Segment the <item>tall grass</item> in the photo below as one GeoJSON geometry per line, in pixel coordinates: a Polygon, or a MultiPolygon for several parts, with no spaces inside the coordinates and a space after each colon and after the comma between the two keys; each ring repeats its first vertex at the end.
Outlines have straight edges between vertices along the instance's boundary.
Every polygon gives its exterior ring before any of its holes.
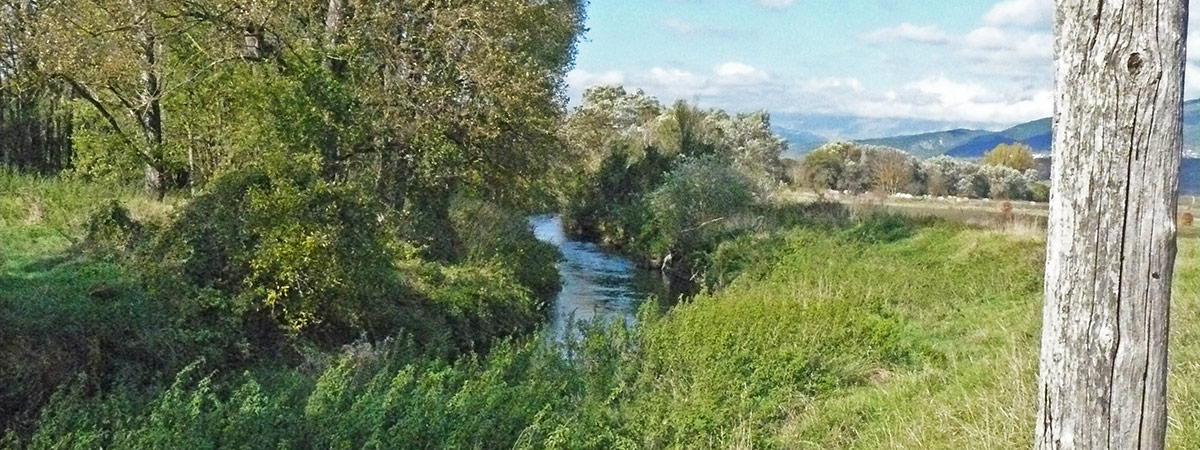
{"type": "MultiPolygon", "coordinates": [[[[300,366],[268,365],[237,372],[200,363],[180,372],[173,384],[90,393],[86,382],[60,392],[41,416],[32,437],[8,438],[38,448],[240,447],[245,448],[863,448],[1029,448],[1034,425],[1043,248],[1041,240],[944,223],[916,223],[887,216],[865,216],[852,223],[813,223],[782,230],[743,234],[716,247],[709,271],[721,288],[664,313],[648,305],[637,324],[588,324],[580,339],[563,345],[534,336],[502,343],[484,357],[467,356],[453,361],[423,355],[405,342],[348,346],[335,356],[316,356],[300,366]]],[[[1181,240],[1173,316],[1169,440],[1172,448],[1200,448],[1200,280],[1200,240],[1181,240]]]]}

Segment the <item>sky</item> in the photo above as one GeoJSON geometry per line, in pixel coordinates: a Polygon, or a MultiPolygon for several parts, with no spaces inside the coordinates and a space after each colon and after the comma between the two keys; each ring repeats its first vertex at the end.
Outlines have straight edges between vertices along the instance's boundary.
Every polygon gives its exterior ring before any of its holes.
{"type": "MultiPolygon", "coordinates": [[[[579,46],[575,68],[567,75],[568,92],[576,105],[586,87],[602,84],[621,84],[631,89],[641,89],[667,103],[683,99],[736,112],[806,113],[894,119],[918,119],[975,125],[990,124],[1000,128],[1051,115],[1053,102],[1053,0],[956,0],[952,1],[868,0],[590,0],[586,36],[579,46]]],[[[1200,74],[1200,53],[1189,51],[1188,73],[1200,74]]],[[[1185,98],[1200,98],[1200,81],[1187,80],[1185,98]]],[[[1194,16],[1200,15],[1200,0],[1192,0],[1194,16]]],[[[1188,40],[1200,46],[1200,37],[1188,40]]]]}

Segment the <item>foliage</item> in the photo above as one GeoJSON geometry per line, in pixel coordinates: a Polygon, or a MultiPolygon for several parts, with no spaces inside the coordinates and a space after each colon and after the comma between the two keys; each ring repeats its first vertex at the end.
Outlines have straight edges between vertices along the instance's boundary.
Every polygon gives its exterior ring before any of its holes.
{"type": "Polygon", "coordinates": [[[804,172],[804,179],[801,184],[818,190],[833,189],[858,193],[876,189],[889,194],[912,189],[913,184],[921,179],[920,167],[914,157],[898,149],[841,141],[827,144],[808,154],[803,162],[804,172]]]}
{"type": "Polygon", "coordinates": [[[596,87],[585,93],[583,104],[574,111],[564,127],[564,136],[580,160],[574,167],[574,179],[566,184],[563,212],[565,225],[574,233],[603,241],[656,265],[675,261],[678,266],[687,268],[693,255],[701,258],[722,239],[748,227],[750,206],[769,201],[784,177],[780,155],[786,142],[770,130],[769,116],[762,112],[732,116],[720,110],[704,110],[682,100],[667,108],[640,92],[630,93],[619,87],[596,87]]]}
{"type": "Polygon", "coordinates": [[[891,214],[876,213],[860,220],[852,227],[843,231],[843,235],[850,240],[864,242],[870,244],[880,244],[898,241],[910,237],[915,233],[910,219],[906,219],[899,215],[891,214]]]}
{"type": "Polygon", "coordinates": [[[215,182],[211,191],[192,200],[166,228],[146,254],[145,263],[195,286],[215,289],[238,300],[245,308],[270,317],[285,333],[350,337],[366,332],[381,337],[401,319],[400,306],[413,301],[396,282],[388,238],[380,222],[383,213],[360,192],[348,187],[325,183],[311,166],[281,166],[271,170],[253,169],[229,174],[215,182]]]}
{"type": "Polygon", "coordinates": [[[78,377],[87,376],[77,385],[82,401],[132,388],[135,397],[198,358],[225,369],[265,364],[294,364],[326,349],[360,339],[407,336],[418,353],[448,357],[472,350],[484,353],[500,338],[531,333],[544,319],[542,302],[530,290],[551,291],[557,287],[553,249],[533,239],[522,216],[481,203],[460,209],[461,214],[481,214],[459,221],[475,256],[453,266],[420,260],[419,252],[392,234],[401,227],[379,205],[360,201],[361,190],[323,183],[314,166],[288,164],[228,173],[214,182],[209,190],[170,215],[129,188],[108,190],[94,183],[20,175],[0,179],[0,235],[5,243],[0,257],[0,362],[9,368],[0,378],[0,429],[24,431],[56,389],[78,377]],[[504,255],[525,255],[520,268],[504,255]],[[297,310],[310,312],[309,316],[292,316],[297,310]]]}
{"type": "Polygon", "coordinates": [[[673,165],[673,160],[652,147],[644,150],[636,160],[629,154],[633,151],[614,150],[606,156],[598,170],[594,173],[577,180],[564,207],[564,224],[575,233],[594,238],[602,237],[611,242],[627,244],[639,239],[649,220],[649,212],[644,205],[644,195],[660,185],[673,165]]]}
{"type": "Polygon", "coordinates": [[[1036,169],[1037,165],[1033,156],[1033,149],[1026,144],[1020,143],[1003,143],[998,145],[991,150],[984,154],[982,161],[983,165],[994,166],[1001,166],[1010,168],[1020,172],[1024,172],[1032,169],[1036,169]]]}
{"type": "Polygon", "coordinates": [[[653,222],[654,229],[658,236],[651,244],[650,252],[660,255],[676,252],[686,255],[713,230],[719,230],[724,226],[723,222],[732,222],[738,214],[748,210],[754,200],[752,182],[738,171],[727,166],[710,156],[698,159],[685,161],[672,171],[663,184],[647,196],[647,203],[653,222]]]}
{"type": "Polygon", "coordinates": [[[559,277],[555,264],[561,256],[553,245],[537,240],[524,217],[516,212],[483,201],[459,198],[451,208],[451,219],[465,249],[466,260],[469,264],[482,265],[494,264],[511,274],[514,280],[531,290],[538,299],[547,299],[559,289],[559,277]]]}
{"type": "MultiPolygon", "coordinates": [[[[1003,165],[980,165],[946,156],[939,156],[922,161],[896,149],[845,142],[829,143],[809,154],[802,163],[798,184],[815,189],[820,194],[828,188],[858,193],[873,190],[886,194],[906,193],[912,195],[951,196],[1013,200],[1046,200],[1048,195],[1034,168],[1022,171],[1003,165]]],[[[1018,152],[1005,146],[998,155],[1018,152]]]]}
{"type": "Polygon", "coordinates": [[[1022,444],[1030,429],[1035,375],[1036,318],[1041,244],[958,227],[906,225],[912,234],[894,241],[845,239],[820,228],[797,228],[741,238],[721,244],[721,252],[742,261],[723,290],[658,315],[654,306],[645,309],[636,326],[589,324],[579,340],[560,345],[537,337],[497,346],[485,357],[466,357],[454,362],[425,358],[402,341],[352,345],[312,372],[279,367],[253,372],[223,373],[198,365],[180,372],[174,384],[144,396],[129,391],[96,398],[64,390],[44,415],[33,446],[126,448],[153,445],[246,446],[268,448],[444,447],[583,448],[680,448],[746,446],[774,448],[805,446],[865,448],[896,445],[955,449],[972,442],[1004,447],[1022,444]]]}

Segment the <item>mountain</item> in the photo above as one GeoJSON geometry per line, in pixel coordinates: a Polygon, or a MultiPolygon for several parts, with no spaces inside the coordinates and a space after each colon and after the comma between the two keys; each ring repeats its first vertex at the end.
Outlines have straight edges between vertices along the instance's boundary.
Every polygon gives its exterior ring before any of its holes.
{"type": "Polygon", "coordinates": [[[925,158],[945,154],[948,149],[957,147],[994,134],[988,131],[965,129],[954,129],[956,130],[943,131],[885,138],[861,140],[856,142],[864,144],[886,146],[901,149],[921,158],[925,158]]]}
{"type": "Polygon", "coordinates": [[[985,134],[967,142],[949,149],[944,154],[955,157],[972,159],[981,157],[987,152],[1001,144],[1007,144],[1022,143],[1030,146],[1035,154],[1049,154],[1052,138],[1052,119],[1044,118],[1015,126],[999,132],[985,134]]]}
{"type": "Polygon", "coordinates": [[[784,155],[789,157],[800,158],[815,149],[828,142],[828,139],[814,133],[803,131],[798,131],[780,127],[776,127],[773,131],[788,141],[788,148],[784,155]]]}
{"type": "Polygon", "coordinates": [[[986,129],[990,124],[966,121],[957,122],[933,120],[898,118],[879,118],[845,115],[815,114],[791,112],[772,112],[770,117],[774,132],[782,134],[786,132],[797,133],[807,133],[822,137],[824,141],[841,140],[859,140],[891,136],[910,135],[935,131],[961,128],[976,129],[986,129]]]}
{"type": "Polygon", "coordinates": [[[1200,195],[1200,158],[1184,158],[1181,165],[1180,180],[1180,192],[1189,195],[1200,195]]]}
{"type": "MultiPolygon", "coordinates": [[[[1029,145],[1036,154],[1049,154],[1052,138],[1052,118],[1044,118],[1017,125],[1001,131],[988,131],[972,127],[938,127],[949,122],[900,119],[877,119],[861,117],[784,113],[772,115],[775,131],[786,138],[791,145],[789,156],[800,157],[826,142],[837,139],[848,139],[867,144],[890,146],[904,150],[923,158],[944,154],[967,159],[979,158],[997,145],[1005,143],[1023,143],[1029,145]],[[926,130],[915,132],[884,133],[897,130],[926,130]],[[889,136],[880,138],[863,136],[889,136]]],[[[1200,99],[1184,101],[1184,148],[1187,155],[1200,156],[1200,99]]]]}

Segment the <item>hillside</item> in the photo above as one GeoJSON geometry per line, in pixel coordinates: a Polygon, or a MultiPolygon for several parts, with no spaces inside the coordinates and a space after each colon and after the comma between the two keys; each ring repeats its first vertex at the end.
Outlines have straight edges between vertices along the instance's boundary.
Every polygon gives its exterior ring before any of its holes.
{"type": "MultiPolygon", "coordinates": [[[[999,131],[959,128],[942,131],[855,140],[859,143],[895,147],[922,158],[944,155],[970,159],[979,157],[997,145],[1005,143],[1023,143],[1029,145],[1037,154],[1049,154],[1052,138],[1052,119],[1048,117],[1024,123],[999,131]]],[[[1200,156],[1200,98],[1184,102],[1184,144],[1185,154],[1195,157],[1200,156]]],[[[800,127],[783,128],[777,127],[776,132],[787,138],[791,146],[790,155],[801,156],[827,141],[816,132],[800,127]]],[[[868,128],[859,123],[856,128],[868,128]]],[[[865,120],[859,117],[858,122],[865,120]]]]}
{"type": "Polygon", "coordinates": [[[789,156],[799,158],[824,144],[830,140],[811,132],[791,130],[787,128],[781,128],[777,127],[774,131],[788,141],[788,148],[784,156],[789,156]]]}
{"type": "Polygon", "coordinates": [[[864,144],[878,145],[899,148],[919,157],[924,158],[945,154],[948,148],[956,148],[962,145],[992,136],[991,132],[979,130],[961,129],[919,134],[857,141],[864,144]]]}

